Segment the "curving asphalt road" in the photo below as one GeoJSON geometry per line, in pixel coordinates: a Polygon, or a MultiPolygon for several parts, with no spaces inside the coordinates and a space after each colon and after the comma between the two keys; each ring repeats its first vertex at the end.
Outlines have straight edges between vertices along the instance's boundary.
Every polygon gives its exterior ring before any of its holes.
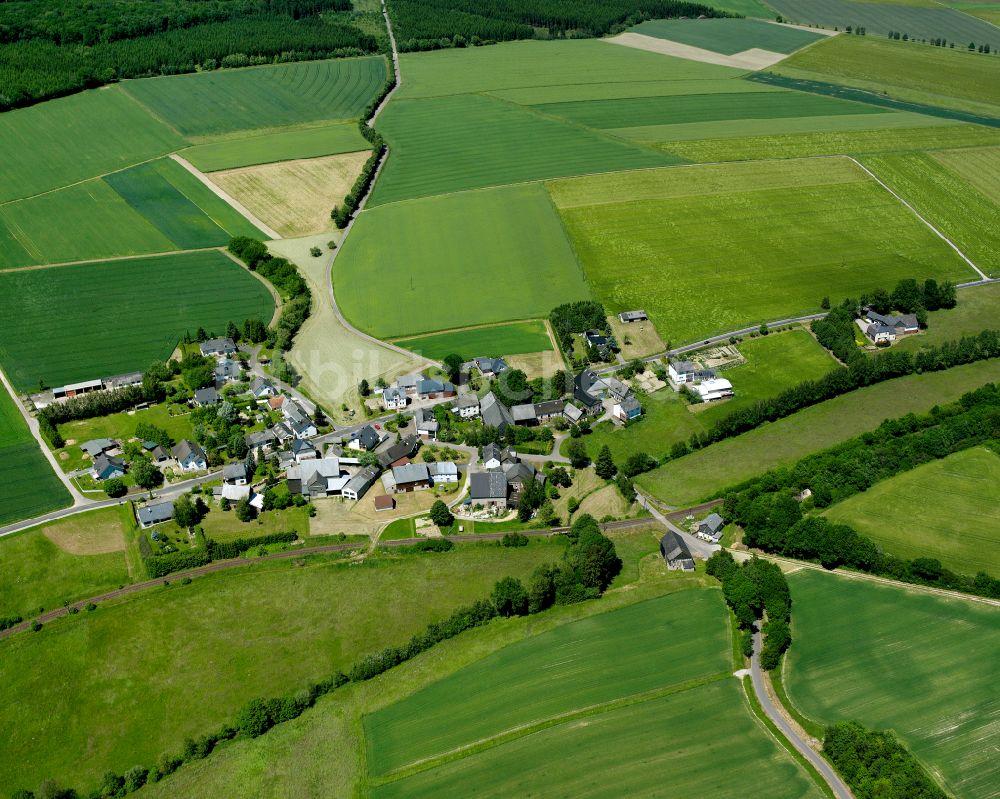
{"type": "Polygon", "coordinates": [[[754,636],[754,653],[751,660],[751,679],[755,693],[765,713],[791,743],[817,770],[832,790],[838,799],[853,799],[853,795],[848,787],[825,759],[808,745],[799,733],[785,718],[772,701],[766,689],[763,672],[760,665],[760,653],[762,646],[762,637],[759,629],[754,636]]]}

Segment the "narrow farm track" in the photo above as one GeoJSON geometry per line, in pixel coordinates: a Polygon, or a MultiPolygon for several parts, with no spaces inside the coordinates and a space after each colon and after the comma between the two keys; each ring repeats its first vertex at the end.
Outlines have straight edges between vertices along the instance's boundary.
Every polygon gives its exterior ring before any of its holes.
{"type": "MultiPolygon", "coordinates": [[[[193,569],[172,573],[164,578],[150,579],[68,604],[64,607],[45,612],[32,620],[23,622],[0,632],[0,640],[28,629],[34,620],[43,624],[69,614],[71,610],[80,611],[85,609],[89,603],[98,604],[138,593],[145,590],[181,580],[247,566],[259,561],[295,559],[312,555],[342,552],[360,549],[363,545],[356,543],[344,543],[301,548],[272,553],[253,559],[240,558],[213,562],[193,569]]],[[[449,536],[449,540],[460,543],[470,543],[502,540],[506,532],[449,536]]],[[[601,524],[603,530],[610,531],[632,528],[651,524],[648,517],[601,524]]],[[[568,532],[570,527],[554,527],[537,530],[519,531],[523,536],[545,538],[568,532]]],[[[415,545],[428,539],[422,538],[411,538],[382,541],[378,541],[378,546],[389,548],[415,545]]],[[[117,505],[121,500],[112,500],[97,506],[117,505]]],[[[218,478],[220,472],[202,479],[218,478]]],[[[89,506],[76,512],[93,509],[89,506]]]]}

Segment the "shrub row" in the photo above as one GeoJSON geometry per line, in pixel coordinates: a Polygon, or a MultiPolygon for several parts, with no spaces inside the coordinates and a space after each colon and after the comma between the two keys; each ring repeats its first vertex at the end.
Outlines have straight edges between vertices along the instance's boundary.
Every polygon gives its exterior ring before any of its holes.
{"type": "Polygon", "coordinates": [[[296,532],[278,532],[261,536],[246,538],[238,538],[231,541],[221,542],[211,539],[206,540],[206,548],[211,561],[236,558],[243,553],[257,546],[279,543],[290,543],[299,539],[296,532]]]}
{"type": "MultiPolygon", "coordinates": [[[[155,782],[174,772],[184,763],[207,757],[219,742],[238,737],[256,738],[276,725],[297,717],[320,698],[350,681],[366,681],[446,640],[472,628],[483,626],[499,616],[525,615],[540,612],[555,604],[566,604],[601,595],[622,567],[613,543],[603,535],[593,517],[585,514],[576,521],[567,536],[571,543],[564,554],[564,563],[538,567],[532,577],[530,587],[526,589],[517,578],[507,577],[497,582],[489,598],[457,610],[443,621],[431,623],[402,647],[389,647],[361,658],[347,674],[338,672],[289,696],[273,698],[257,698],[246,703],[237,714],[234,726],[226,725],[216,732],[195,739],[187,738],[179,756],[164,755],[152,769],[136,765],[123,776],[108,771],[100,789],[92,793],[93,797],[121,797],[138,789],[147,782],[155,782]]],[[[75,791],[59,789],[48,780],[44,785],[54,793],[45,794],[70,799],[79,796],[75,791]]],[[[21,791],[16,794],[20,799],[32,799],[32,792],[21,791]]]]}
{"type": "Polygon", "coordinates": [[[171,573],[195,568],[206,565],[213,560],[206,549],[198,549],[193,551],[183,552],[176,552],[163,555],[152,555],[144,559],[144,564],[149,577],[155,579],[171,573]]]}
{"type": "Polygon", "coordinates": [[[221,560],[234,558],[256,546],[278,543],[289,543],[299,539],[296,532],[278,532],[250,538],[240,538],[227,542],[220,542],[210,539],[206,543],[206,547],[191,551],[170,553],[163,555],[152,555],[143,559],[150,578],[158,578],[174,572],[181,571],[205,565],[215,560],[221,560]]]}
{"type": "Polygon", "coordinates": [[[12,615],[14,616],[0,617],[0,631],[8,629],[22,622],[24,618],[19,615],[12,615]]]}

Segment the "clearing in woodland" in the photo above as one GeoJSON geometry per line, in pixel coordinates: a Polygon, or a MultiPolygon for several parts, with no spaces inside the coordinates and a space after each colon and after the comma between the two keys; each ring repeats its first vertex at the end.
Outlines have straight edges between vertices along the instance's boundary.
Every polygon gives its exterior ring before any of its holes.
{"type": "Polygon", "coordinates": [[[186,137],[203,137],[249,129],[287,125],[324,120],[357,118],[384,84],[387,76],[386,60],[381,56],[360,58],[301,62],[278,65],[214,71],[130,81],[121,84],[126,91],[186,137]]]}
{"type": "Polygon", "coordinates": [[[790,465],[813,452],[833,446],[847,439],[875,428],[885,420],[911,413],[927,413],[933,406],[957,400],[961,395],[1000,378],[1000,361],[992,360],[956,367],[943,371],[906,376],[861,389],[808,408],[793,415],[735,437],[714,444],[668,463],[635,479],[642,489],[667,502],[683,507],[718,495],[725,489],[770,469],[790,465]]]}
{"type": "Polygon", "coordinates": [[[818,311],[822,296],[852,296],[917,274],[958,281],[975,277],[975,272],[901,203],[848,159],[808,159],[685,167],[591,176],[547,183],[565,223],[594,294],[612,313],[637,307],[646,308],[662,337],[675,345],[760,322],[818,311]]]}
{"type": "Polygon", "coordinates": [[[731,646],[726,616],[717,591],[686,591],[587,618],[509,646],[364,719],[374,797],[468,795],[496,797],[555,792],[644,795],[670,776],[680,795],[738,796],[751,771],[767,796],[782,797],[819,795],[799,768],[751,719],[731,672],[731,646]],[[688,764],[710,750],[715,764],[712,775],[688,764]],[[594,766],[584,771],[552,765],[573,762],[579,757],[594,766]],[[482,691],[484,678],[494,689],[482,691]]]}
{"type": "Polygon", "coordinates": [[[40,382],[52,386],[145,368],[153,359],[167,359],[183,335],[200,327],[222,334],[229,320],[239,323],[250,317],[270,322],[275,306],[267,286],[218,250],[207,251],[0,273],[0,315],[19,322],[0,327],[0,360],[18,391],[37,391],[40,382]],[[109,333],[108,320],[114,320],[114,330],[124,334],[109,333]],[[53,324],[53,310],[57,307],[60,324],[53,324]]]}
{"type": "Polygon", "coordinates": [[[398,203],[363,211],[334,263],[333,278],[338,304],[350,323],[380,338],[397,337],[487,323],[546,316],[557,304],[590,297],[586,283],[551,201],[541,184],[524,184],[398,203]]]}
{"type": "Polygon", "coordinates": [[[853,718],[872,729],[891,729],[944,785],[948,793],[962,799],[994,799],[1000,779],[1000,761],[994,755],[1000,743],[1000,694],[994,689],[1000,677],[1000,616],[996,608],[966,600],[938,597],[908,589],[843,578],[813,570],[802,570],[788,576],[793,602],[794,642],[785,658],[784,683],[791,702],[806,716],[824,725],[853,718]]]}
{"type": "Polygon", "coordinates": [[[540,541],[516,550],[473,544],[443,555],[374,556],[359,567],[337,558],[313,557],[303,562],[265,561],[197,579],[189,585],[174,583],[101,606],[97,612],[66,616],[37,633],[22,633],[0,642],[6,677],[0,688],[0,726],[9,731],[0,754],[0,790],[5,794],[48,778],[89,791],[108,769],[120,773],[139,763],[152,766],[163,753],[179,751],[186,736],[196,738],[234,720],[239,707],[254,697],[283,695],[350,668],[360,656],[388,645],[401,645],[427,625],[488,594],[497,579],[509,575],[525,579],[538,565],[559,560],[564,548],[559,542],[540,541]],[[195,680],[192,674],[239,674],[239,679],[195,680]],[[156,675],[155,679],[137,679],[136,675],[156,675]],[[86,759],[74,754],[86,748],[86,759]]]}
{"type": "Polygon", "coordinates": [[[298,237],[320,232],[332,228],[331,209],[344,200],[370,153],[363,151],[344,154],[244,167],[210,173],[208,178],[245,206],[257,217],[285,237],[298,237]]]}
{"type": "Polygon", "coordinates": [[[975,448],[953,454],[944,459],[932,461],[876,485],[831,507],[825,514],[832,521],[849,524],[882,546],[889,553],[904,558],[930,557],[939,559],[944,566],[959,573],[974,574],[983,571],[995,576],[1000,574],[1000,516],[996,512],[1000,499],[1000,454],[989,448],[975,448]]]}

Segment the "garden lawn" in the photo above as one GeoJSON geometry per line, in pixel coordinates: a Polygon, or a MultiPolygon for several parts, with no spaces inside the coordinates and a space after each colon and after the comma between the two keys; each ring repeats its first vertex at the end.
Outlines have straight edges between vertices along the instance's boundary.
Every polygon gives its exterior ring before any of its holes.
{"type": "Polygon", "coordinates": [[[542,796],[710,796],[722,799],[745,797],[748,783],[771,799],[812,799],[823,796],[812,781],[750,714],[739,682],[731,678],[560,725],[376,788],[371,792],[375,799],[472,795],[479,797],[542,796]],[[711,768],[706,768],[705,755],[711,756],[711,768]]]}
{"type": "Polygon", "coordinates": [[[559,559],[563,547],[547,541],[515,550],[476,545],[440,555],[371,557],[360,566],[315,556],[303,562],[258,562],[247,567],[147,591],[111,605],[50,623],[39,634],[23,633],[0,642],[6,677],[0,690],[0,723],[8,732],[0,758],[0,789],[5,793],[49,778],[90,791],[108,769],[121,773],[137,763],[153,765],[162,753],[180,751],[185,736],[197,737],[233,720],[239,708],[252,697],[285,695],[340,670],[347,670],[360,656],[391,644],[402,644],[430,622],[487,595],[497,579],[508,574],[525,578],[538,564],[559,559]]]}
{"type": "MultiPolygon", "coordinates": [[[[837,36],[794,55],[769,71],[785,76],[845,85],[886,94],[892,98],[993,116],[1000,114],[1000,62],[995,58],[962,49],[970,40],[981,43],[993,36],[1000,45],[1000,31],[986,23],[980,23],[969,17],[963,17],[988,30],[987,36],[966,36],[957,49],[943,48],[911,42],[893,41],[870,35],[861,37],[850,35],[837,36]]],[[[943,30],[936,30],[926,36],[952,38],[943,30]]],[[[859,3],[843,3],[855,13],[859,3]]],[[[911,36],[917,31],[909,29],[911,36]]]]}
{"type": "Polygon", "coordinates": [[[832,521],[846,523],[877,542],[888,552],[903,558],[931,557],[940,560],[948,568],[959,573],[974,574],[983,571],[995,576],[1000,575],[1000,515],[995,511],[1000,503],[1000,455],[988,448],[973,448],[923,465],[877,484],[866,491],[834,505],[824,514],[832,521]]]}
{"type": "Polygon", "coordinates": [[[733,55],[753,48],[789,54],[802,47],[824,38],[824,34],[802,29],[788,27],[751,19],[662,19],[645,21],[629,30],[639,34],[672,41],[728,55],[733,55]]]}
{"type": "Polygon", "coordinates": [[[579,124],[601,129],[625,128],[739,120],[851,116],[885,116],[885,110],[875,106],[818,95],[788,91],[759,93],[746,92],[698,94],[549,103],[532,106],[535,110],[561,117],[579,124]]]}
{"type": "MultiPolygon", "coordinates": [[[[72,501],[68,491],[56,475],[40,450],[38,444],[31,434],[12,397],[0,386],[0,477],[5,488],[0,495],[0,525],[35,516],[53,510],[70,505],[72,501]]],[[[7,612],[4,607],[6,591],[1,589],[5,578],[0,575],[0,616],[7,612]]]]}
{"type": "Polygon", "coordinates": [[[33,107],[5,112],[0,117],[0,141],[5,142],[0,152],[0,202],[26,197],[90,178],[165,154],[183,145],[181,137],[147,112],[118,86],[111,86],[39,104],[33,107]]]}
{"type": "Polygon", "coordinates": [[[971,185],[964,179],[935,160],[930,154],[915,154],[884,156],[870,156],[862,159],[863,163],[948,237],[975,263],[984,271],[993,276],[1000,275],[1000,206],[971,185]]]}
{"type": "Polygon", "coordinates": [[[793,643],[786,658],[784,685],[793,704],[808,717],[825,724],[852,718],[873,729],[892,729],[925,766],[941,779],[947,792],[961,799],[985,799],[995,797],[1000,778],[1000,763],[994,755],[1000,743],[1000,696],[995,689],[1000,676],[1000,616],[995,608],[963,600],[942,598],[899,587],[845,579],[806,569],[787,576],[793,599],[793,643]]]}
{"type": "Polygon", "coordinates": [[[563,229],[544,189],[537,184],[450,195],[367,210],[359,216],[333,266],[333,283],[339,307],[352,324],[382,339],[514,319],[545,317],[557,304],[590,297],[587,286],[563,229]]]}
{"type": "Polygon", "coordinates": [[[958,304],[955,308],[936,311],[928,313],[928,328],[916,336],[909,336],[897,341],[893,346],[897,349],[915,351],[932,346],[936,346],[948,341],[955,341],[963,336],[976,334],[987,329],[1000,329],[1000,282],[964,288],[957,291],[958,304]]]}
{"type": "Polygon", "coordinates": [[[727,488],[776,467],[790,465],[809,454],[832,446],[876,427],[885,419],[901,417],[908,413],[927,413],[933,406],[957,400],[961,395],[1000,378],[1000,361],[994,360],[957,367],[943,371],[903,377],[858,390],[806,409],[786,418],[709,446],[665,465],[635,479],[640,488],[665,501],[682,506],[715,496],[727,488]]]}
{"type": "Polygon", "coordinates": [[[210,506],[211,510],[199,524],[203,529],[206,536],[221,541],[227,541],[242,537],[249,538],[283,532],[297,532],[300,538],[308,539],[311,520],[305,507],[292,507],[282,510],[270,510],[262,513],[252,522],[241,522],[233,511],[222,511],[214,500],[210,506]]]}
{"type": "Polygon", "coordinates": [[[125,559],[125,534],[131,514],[130,508],[125,506],[92,511],[0,539],[0,616],[20,615],[28,619],[42,608],[51,609],[62,606],[66,602],[90,597],[132,582],[125,559]]]}
{"type": "Polygon", "coordinates": [[[0,327],[0,359],[15,387],[21,391],[37,390],[40,379],[50,386],[145,368],[154,359],[166,359],[184,334],[203,326],[207,331],[223,332],[227,322],[256,317],[269,322],[275,305],[266,286],[220,252],[212,251],[4,273],[0,275],[0,315],[15,321],[0,327]]]}
{"type": "Polygon", "coordinates": [[[514,729],[582,709],[726,671],[730,665],[730,634],[721,594],[715,590],[678,593],[586,619],[511,646],[365,719],[369,770],[373,776],[385,775],[415,762],[438,756],[514,729]],[[492,686],[488,692],[482,689],[487,682],[492,686]]]}
{"type": "Polygon", "coordinates": [[[143,423],[153,425],[166,431],[175,443],[185,438],[192,439],[194,435],[189,413],[181,415],[171,415],[167,404],[162,403],[132,413],[124,412],[98,417],[67,422],[59,425],[60,435],[67,441],[73,440],[77,443],[56,451],[58,459],[63,452],[68,453],[76,468],[83,468],[82,450],[79,445],[95,438],[109,438],[119,440],[127,440],[135,436],[137,426],[143,423]]]}
{"type": "Polygon", "coordinates": [[[450,354],[460,354],[465,361],[478,357],[494,357],[551,351],[552,346],[544,321],[529,321],[443,333],[398,341],[400,345],[431,360],[440,361],[450,354]]]}
{"type": "Polygon", "coordinates": [[[183,150],[181,155],[201,171],[207,172],[296,159],[309,158],[370,149],[370,145],[361,135],[357,125],[352,122],[335,123],[203,144],[183,150]]]}
{"type": "Polygon", "coordinates": [[[957,280],[970,279],[976,274],[953,251],[889,193],[847,159],[811,159],[805,160],[698,166],[596,176],[548,183],[594,294],[613,313],[638,306],[647,309],[662,338],[677,344],[766,321],[817,311],[822,296],[851,296],[916,275],[957,280]]]}
{"type": "Polygon", "coordinates": [[[333,119],[347,120],[357,118],[386,82],[387,70],[384,56],[301,62],[233,70],[222,70],[124,82],[122,86],[135,98],[186,137],[208,136],[255,128],[270,127],[333,119]]]}
{"type": "Polygon", "coordinates": [[[483,95],[462,95],[440,98],[392,102],[378,121],[378,129],[385,137],[392,152],[372,193],[372,206],[412,198],[576,174],[665,165],[681,160],[664,153],[627,143],[533,111],[483,95]]]}
{"type": "Polygon", "coordinates": [[[403,81],[397,96],[402,99],[524,88],[566,85],[573,88],[588,84],[723,79],[743,75],[744,71],[622,47],[594,39],[580,40],[511,42],[489,47],[461,49],[445,49],[422,53],[404,53],[400,58],[403,81]]]}
{"type": "Polygon", "coordinates": [[[718,373],[733,383],[735,394],[734,398],[723,402],[710,403],[703,409],[697,411],[698,418],[706,428],[711,428],[718,420],[739,409],[774,396],[807,380],[817,380],[840,365],[806,330],[797,329],[789,332],[773,333],[765,337],[744,340],[738,347],[746,363],[718,373]]]}

